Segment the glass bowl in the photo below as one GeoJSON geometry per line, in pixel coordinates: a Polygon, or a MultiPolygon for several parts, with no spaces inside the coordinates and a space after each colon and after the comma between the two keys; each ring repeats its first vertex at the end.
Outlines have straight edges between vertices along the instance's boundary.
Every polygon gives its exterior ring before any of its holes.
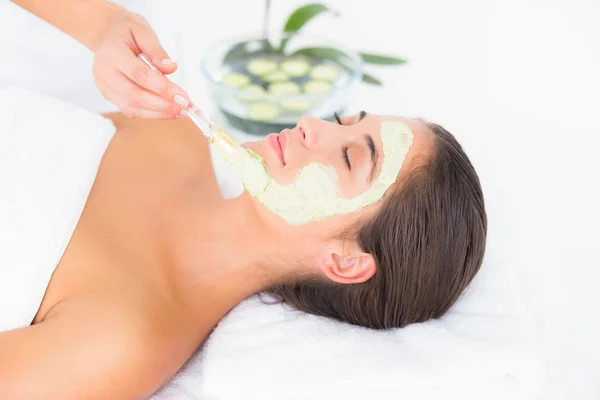
{"type": "Polygon", "coordinates": [[[212,100],[231,126],[250,134],[261,135],[294,127],[301,116],[308,115],[332,121],[334,112],[342,113],[351,100],[363,74],[363,61],[359,54],[343,45],[330,39],[301,33],[289,34],[277,32],[266,34],[252,34],[225,39],[210,46],[202,59],[201,68],[208,85],[212,100]]]}

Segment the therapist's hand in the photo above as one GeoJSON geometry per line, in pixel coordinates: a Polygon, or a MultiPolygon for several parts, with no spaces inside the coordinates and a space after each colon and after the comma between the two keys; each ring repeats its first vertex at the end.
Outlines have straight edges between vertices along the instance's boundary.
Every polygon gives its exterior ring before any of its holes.
{"type": "Polygon", "coordinates": [[[126,12],[121,14],[109,25],[93,50],[95,54],[93,68],[93,72],[96,85],[104,97],[118,107],[127,116],[131,118],[158,119],[171,119],[179,115],[181,108],[178,104],[186,104],[189,98],[186,92],[178,86],[159,73],[153,70],[137,57],[140,53],[144,53],[161,72],[167,75],[176,71],[178,65],[171,60],[161,45],[154,31],[144,18],[136,14],[126,12]]]}

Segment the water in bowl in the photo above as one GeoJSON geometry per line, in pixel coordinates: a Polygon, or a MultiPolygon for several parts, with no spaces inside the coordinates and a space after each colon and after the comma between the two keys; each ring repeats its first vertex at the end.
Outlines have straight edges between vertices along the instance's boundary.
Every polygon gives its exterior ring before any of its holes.
{"type": "Polygon", "coordinates": [[[271,55],[262,55],[223,65],[220,70],[220,83],[215,93],[221,111],[232,126],[248,133],[262,135],[294,127],[301,116],[309,115],[328,120],[333,120],[333,112],[341,113],[340,105],[345,103],[339,99],[347,95],[344,88],[350,78],[349,72],[338,64],[328,60],[307,57],[271,55]]]}

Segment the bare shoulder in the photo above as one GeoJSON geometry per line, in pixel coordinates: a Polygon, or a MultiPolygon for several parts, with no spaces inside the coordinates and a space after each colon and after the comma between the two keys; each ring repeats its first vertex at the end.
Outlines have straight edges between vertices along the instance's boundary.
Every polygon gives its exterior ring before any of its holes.
{"type": "Polygon", "coordinates": [[[26,399],[33,398],[58,399],[70,398],[91,399],[120,398],[144,398],[149,396],[168,380],[185,360],[181,361],[169,346],[170,337],[155,326],[152,318],[143,317],[117,306],[76,303],[60,305],[45,321],[33,326],[0,334],[0,398],[26,399]]]}
{"type": "MultiPolygon", "coordinates": [[[[107,153],[118,157],[109,157],[127,163],[133,162],[139,166],[144,165],[147,172],[153,176],[164,176],[170,173],[174,179],[185,179],[190,176],[201,180],[203,188],[206,192],[218,194],[219,190],[213,168],[208,140],[204,137],[201,131],[187,118],[168,120],[133,120],[126,117],[122,114],[105,114],[104,116],[111,119],[117,128],[117,133],[107,153]]],[[[118,170],[123,171],[122,165],[118,170]]]]}
{"type": "Polygon", "coordinates": [[[177,148],[181,153],[181,150],[193,151],[198,154],[208,150],[208,142],[199,129],[187,118],[164,120],[155,120],[131,119],[120,113],[117,112],[113,113],[105,113],[101,115],[111,120],[117,129],[117,133],[126,134],[129,140],[138,140],[142,138],[147,142],[160,141],[162,146],[177,148]]]}

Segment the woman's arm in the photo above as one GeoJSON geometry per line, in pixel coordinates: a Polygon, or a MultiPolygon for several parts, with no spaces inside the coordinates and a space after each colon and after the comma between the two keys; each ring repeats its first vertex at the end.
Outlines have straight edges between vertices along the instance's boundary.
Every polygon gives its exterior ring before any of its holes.
{"type": "Polygon", "coordinates": [[[181,112],[181,107],[176,101],[176,96],[181,104],[189,102],[187,92],[161,74],[173,74],[178,67],[167,54],[149,23],[140,15],[128,11],[124,8],[105,0],[11,0],[16,4],[45,20],[83,44],[95,54],[92,70],[96,85],[103,96],[118,107],[127,117],[150,119],[173,119],[181,112]],[[137,57],[141,53],[145,53],[162,73],[153,71],[137,57]]]}
{"type": "Polygon", "coordinates": [[[72,399],[117,399],[146,398],[162,383],[159,369],[152,365],[155,358],[147,355],[153,351],[153,343],[141,332],[132,330],[131,323],[122,321],[112,316],[105,318],[90,315],[94,312],[79,318],[68,315],[56,315],[39,324],[16,330],[0,333],[0,398],[16,400],[37,399],[55,400],[72,399]]]}
{"type": "Polygon", "coordinates": [[[11,0],[16,4],[45,20],[81,43],[91,50],[95,51],[100,41],[110,25],[117,18],[127,12],[124,8],[104,0],[11,0]]]}

